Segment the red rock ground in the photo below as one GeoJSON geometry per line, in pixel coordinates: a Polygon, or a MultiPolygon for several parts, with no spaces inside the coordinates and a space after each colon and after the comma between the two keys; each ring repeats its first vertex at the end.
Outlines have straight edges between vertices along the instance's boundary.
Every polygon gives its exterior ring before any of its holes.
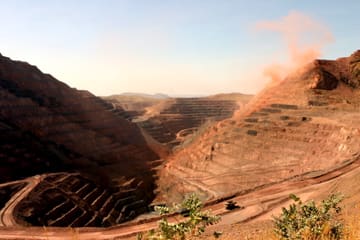
{"type": "MultiPolygon", "coordinates": [[[[297,73],[290,76],[282,82],[270,85],[250,101],[250,103],[231,118],[207,126],[186,145],[182,146],[161,165],[156,167],[159,171],[159,178],[156,182],[157,186],[157,194],[155,202],[178,201],[187,193],[195,191],[206,201],[206,208],[222,216],[222,221],[217,225],[209,229],[208,235],[213,230],[230,231],[225,234],[225,239],[241,239],[241,234],[253,234],[263,222],[269,220],[272,214],[278,214],[282,206],[289,204],[288,194],[295,193],[305,201],[309,199],[320,199],[332,192],[340,191],[346,195],[345,206],[350,208],[359,202],[360,154],[359,150],[360,140],[359,99],[360,73],[360,50],[351,56],[333,61],[316,61],[297,73]],[[225,210],[226,200],[232,200],[245,207],[234,211],[225,210]]],[[[7,239],[27,238],[48,239],[111,239],[125,237],[156,227],[159,218],[151,218],[144,220],[136,220],[105,229],[93,228],[82,228],[65,231],[61,228],[35,228],[12,226],[0,228],[0,237],[7,239]]],[[[19,184],[16,182],[7,184],[7,191],[14,192],[1,216],[4,225],[8,224],[5,216],[12,216],[12,206],[26,196],[30,186],[36,186],[38,177],[31,177],[23,181],[26,185],[17,190],[10,190],[8,184],[19,184]]],[[[83,182],[78,190],[75,179],[67,193],[75,193],[88,184],[83,182]]],[[[99,187],[95,186],[85,196],[92,197],[99,187]]],[[[37,98],[27,97],[26,101],[39,102],[37,98]]],[[[119,210],[125,212],[128,202],[119,210]]],[[[177,215],[169,218],[176,222],[177,215]]],[[[14,95],[7,86],[6,91],[14,95]]],[[[61,179],[52,177],[59,183],[61,179]]],[[[124,201],[125,197],[118,199],[124,201]]]]}

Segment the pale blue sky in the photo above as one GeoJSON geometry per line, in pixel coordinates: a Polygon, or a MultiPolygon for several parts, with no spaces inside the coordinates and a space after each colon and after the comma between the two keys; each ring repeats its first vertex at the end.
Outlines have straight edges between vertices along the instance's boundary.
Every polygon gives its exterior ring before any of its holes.
{"type": "Polygon", "coordinates": [[[254,93],[263,87],[265,80],[261,76],[262,67],[277,58],[284,59],[285,46],[278,33],[258,32],[253,29],[257,22],[267,20],[279,20],[294,10],[310,17],[326,26],[333,34],[335,41],[325,46],[322,57],[327,58],[334,58],[348,55],[359,48],[360,38],[360,0],[258,0],[254,1],[232,0],[73,0],[0,0],[0,53],[14,59],[27,61],[71,86],[81,89],[87,89],[98,95],[106,95],[124,92],[134,92],[180,94],[212,94],[222,92],[235,92],[254,93]]]}

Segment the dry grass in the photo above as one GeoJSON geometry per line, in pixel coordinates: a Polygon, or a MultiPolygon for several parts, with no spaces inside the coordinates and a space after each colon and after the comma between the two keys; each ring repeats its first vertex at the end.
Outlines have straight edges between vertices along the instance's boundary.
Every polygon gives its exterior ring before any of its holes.
{"type": "Polygon", "coordinates": [[[360,205],[359,205],[353,209],[346,211],[346,213],[344,214],[344,218],[345,230],[344,228],[345,234],[344,239],[347,240],[360,240],[360,220],[359,222],[360,216],[360,205]]]}
{"type": "MultiPolygon", "coordinates": [[[[272,232],[274,231],[270,228],[260,230],[255,228],[252,232],[234,230],[236,231],[231,232],[225,232],[217,239],[222,240],[281,240],[272,232]]],[[[360,227],[359,216],[354,216],[350,219],[346,220],[345,225],[343,240],[360,240],[360,227]]],[[[306,237],[302,240],[334,240],[326,236],[323,236],[317,239],[316,239],[306,237]]],[[[207,239],[205,240],[215,239],[213,236],[208,235],[198,239],[207,239]]]]}
{"type": "MultiPolygon", "coordinates": [[[[216,240],[216,239],[213,235],[213,231],[222,232],[222,235],[217,239],[222,240],[279,240],[273,232],[273,223],[269,220],[259,222],[251,223],[242,223],[230,225],[215,226],[207,231],[203,236],[191,238],[191,240],[216,240]]],[[[342,217],[344,224],[344,235],[342,240],[360,240],[360,202],[358,206],[345,208],[343,212],[342,217]]],[[[326,237],[319,238],[321,239],[315,239],[305,238],[302,240],[332,240],[326,237]]],[[[133,237],[121,238],[119,239],[126,240],[136,240],[136,236],[131,236],[133,237]]],[[[75,238],[76,234],[74,234],[74,239],[78,239],[75,238]]],[[[81,234],[79,238],[81,240],[81,234]]]]}
{"type": "MultiPolygon", "coordinates": [[[[360,240],[360,222],[359,220],[360,216],[360,212],[358,211],[357,210],[357,214],[348,215],[344,215],[344,236],[340,239],[347,240],[360,240]]],[[[230,240],[236,239],[267,240],[279,240],[273,232],[272,229],[265,229],[257,234],[252,235],[254,236],[246,236],[243,238],[221,238],[219,239],[230,240]]],[[[329,234],[323,234],[325,235],[317,239],[311,238],[305,236],[303,240],[333,240],[327,235],[329,234]]]]}
{"type": "MultiPolygon", "coordinates": [[[[273,225],[271,221],[265,221],[263,222],[247,224],[241,224],[241,223],[214,229],[217,231],[223,234],[217,239],[222,240],[281,240],[273,233],[273,225]]],[[[344,234],[341,240],[360,240],[360,202],[357,206],[350,208],[345,208],[343,212],[341,217],[344,224],[344,234]]],[[[207,239],[205,240],[215,239],[210,232],[197,239],[202,240],[207,239]]],[[[322,236],[321,238],[315,239],[304,237],[304,240],[333,240],[326,236],[322,236]]]]}

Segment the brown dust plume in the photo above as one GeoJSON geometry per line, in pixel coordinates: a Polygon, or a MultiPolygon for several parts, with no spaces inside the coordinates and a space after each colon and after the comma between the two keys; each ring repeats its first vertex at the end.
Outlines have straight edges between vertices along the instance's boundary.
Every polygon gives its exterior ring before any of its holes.
{"type": "Polygon", "coordinates": [[[270,21],[261,21],[256,24],[256,30],[261,31],[265,31],[263,30],[280,33],[282,38],[286,45],[286,54],[287,56],[286,63],[280,63],[275,61],[267,66],[263,71],[264,75],[272,80],[272,83],[277,83],[284,79],[288,75],[301,68],[315,59],[320,57],[323,46],[333,41],[332,33],[322,24],[316,21],[312,18],[302,13],[296,11],[292,11],[287,15],[278,20],[270,21]]]}

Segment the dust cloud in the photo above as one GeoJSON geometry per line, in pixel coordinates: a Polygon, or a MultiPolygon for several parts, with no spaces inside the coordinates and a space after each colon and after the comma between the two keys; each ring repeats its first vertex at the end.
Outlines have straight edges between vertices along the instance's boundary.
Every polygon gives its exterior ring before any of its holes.
{"type": "Polygon", "coordinates": [[[286,63],[279,63],[277,60],[266,66],[262,73],[267,77],[271,79],[273,83],[277,83],[284,79],[286,76],[303,67],[315,59],[320,57],[322,48],[327,44],[333,42],[333,37],[330,31],[322,24],[316,21],[312,18],[302,13],[296,11],[292,11],[287,15],[278,20],[270,21],[263,21],[259,22],[255,25],[256,31],[272,31],[270,32],[280,33],[283,40],[286,45],[286,63]]]}

